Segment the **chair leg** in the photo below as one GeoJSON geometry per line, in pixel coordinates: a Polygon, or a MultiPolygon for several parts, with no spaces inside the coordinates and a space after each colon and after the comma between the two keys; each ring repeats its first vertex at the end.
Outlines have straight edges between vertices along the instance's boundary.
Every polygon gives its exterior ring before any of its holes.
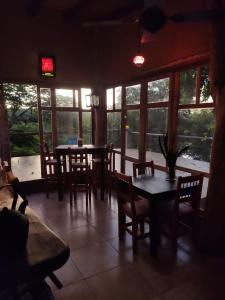
{"type": "Polygon", "coordinates": [[[121,241],[124,237],[125,233],[125,226],[126,218],[125,214],[119,212],[118,221],[119,234],[119,238],[121,241]]]}
{"type": "Polygon", "coordinates": [[[133,247],[132,245],[133,249],[133,254],[137,254],[137,238],[138,226],[137,222],[132,221],[132,239],[133,247]]]}

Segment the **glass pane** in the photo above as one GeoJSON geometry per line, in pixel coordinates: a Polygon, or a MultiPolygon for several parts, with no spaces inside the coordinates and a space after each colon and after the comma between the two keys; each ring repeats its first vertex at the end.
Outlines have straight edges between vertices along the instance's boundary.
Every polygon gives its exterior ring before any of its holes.
{"type": "Polygon", "coordinates": [[[166,78],[158,80],[149,82],[148,83],[148,103],[155,102],[169,101],[169,78],[166,78]]]}
{"type": "Polygon", "coordinates": [[[147,125],[146,142],[146,159],[148,160],[152,160],[157,164],[161,165],[165,165],[166,163],[164,158],[160,150],[158,138],[167,132],[167,125],[168,109],[166,108],[157,108],[155,109],[148,109],[148,121],[147,125]]]}
{"type": "Polygon", "coordinates": [[[186,109],[184,110],[179,110],[178,115],[179,119],[178,128],[178,148],[185,147],[183,146],[189,145],[190,147],[188,151],[184,153],[182,158],[178,160],[180,165],[184,165],[193,169],[203,170],[208,171],[208,163],[202,163],[210,161],[210,153],[215,123],[214,114],[212,109],[186,109]],[[197,162],[201,160],[201,163],[197,162]]]}
{"type": "Polygon", "coordinates": [[[129,110],[131,111],[127,111],[127,115],[126,134],[126,155],[131,157],[138,158],[139,138],[140,134],[139,129],[140,118],[140,114],[139,110],[129,110]]]}
{"type": "Polygon", "coordinates": [[[83,138],[83,143],[86,144],[92,144],[92,125],[91,112],[83,112],[82,115],[82,122],[83,138]]]}
{"type": "Polygon", "coordinates": [[[8,115],[8,119],[10,130],[11,152],[12,157],[27,156],[39,154],[39,143],[40,145],[39,136],[38,122],[37,99],[37,85],[18,84],[4,83],[3,88],[4,98],[6,102],[6,106],[8,115]]]}
{"type": "Polygon", "coordinates": [[[49,149],[53,150],[52,149],[52,115],[51,111],[47,111],[43,110],[42,113],[42,118],[43,134],[43,138],[47,143],[49,145],[49,149]]]}
{"type": "Polygon", "coordinates": [[[135,85],[126,87],[126,104],[139,104],[140,102],[140,93],[141,85],[139,84],[137,85],[135,85]]]}
{"type": "Polygon", "coordinates": [[[78,136],[79,136],[78,123],[78,112],[57,112],[57,130],[58,142],[57,140],[58,145],[63,144],[73,144],[73,141],[76,141],[78,136]]]}
{"type": "Polygon", "coordinates": [[[120,86],[118,87],[116,87],[115,90],[115,108],[117,109],[121,109],[122,95],[122,87],[120,86]]]}
{"type": "Polygon", "coordinates": [[[56,106],[59,107],[73,107],[73,90],[67,89],[57,89],[55,90],[56,98],[56,106]]]}
{"type": "Polygon", "coordinates": [[[91,93],[91,89],[89,88],[81,88],[81,101],[82,109],[86,109],[90,110],[90,107],[87,107],[86,103],[86,99],[85,97],[86,95],[90,95],[91,93]]]}
{"type": "Polygon", "coordinates": [[[78,90],[73,91],[75,92],[75,107],[79,107],[79,99],[78,96],[79,98],[78,94],[78,90]]]}
{"type": "Polygon", "coordinates": [[[41,106],[51,106],[51,89],[49,88],[40,88],[40,92],[41,106]]]}
{"type": "Polygon", "coordinates": [[[120,149],[121,147],[121,113],[119,112],[110,112],[108,113],[107,114],[107,143],[113,143],[114,148],[120,149]]]}
{"type": "Polygon", "coordinates": [[[200,102],[203,103],[212,103],[213,101],[213,100],[210,93],[210,84],[209,80],[208,75],[209,70],[207,66],[204,66],[201,70],[201,77],[200,94],[200,102]]]}
{"type": "Polygon", "coordinates": [[[196,99],[196,70],[194,69],[188,69],[190,70],[185,70],[180,72],[180,104],[186,104],[195,103],[196,99]]]}
{"type": "Polygon", "coordinates": [[[113,88],[109,88],[111,89],[107,89],[106,92],[106,98],[107,110],[112,110],[113,108],[113,88]]]}

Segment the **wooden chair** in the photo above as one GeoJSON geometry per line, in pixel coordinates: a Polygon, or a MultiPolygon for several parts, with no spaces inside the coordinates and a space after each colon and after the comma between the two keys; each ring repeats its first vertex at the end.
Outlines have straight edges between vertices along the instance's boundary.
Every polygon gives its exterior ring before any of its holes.
{"type": "Polygon", "coordinates": [[[148,161],[150,162],[133,163],[133,176],[136,177],[137,177],[137,175],[145,174],[154,175],[155,168],[154,167],[154,162],[152,161],[148,161]]]}
{"type": "Polygon", "coordinates": [[[88,152],[86,148],[80,149],[75,149],[69,148],[68,154],[69,158],[69,178],[70,200],[70,204],[72,204],[73,194],[74,196],[74,200],[76,200],[77,192],[85,192],[86,196],[86,207],[88,207],[88,201],[91,200],[91,175],[90,166],[88,162],[88,152]]]}
{"type": "Polygon", "coordinates": [[[141,198],[133,191],[132,181],[132,177],[115,171],[114,173],[117,181],[117,188],[118,210],[119,234],[119,239],[123,239],[126,231],[132,235],[133,249],[133,253],[136,254],[137,252],[137,241],[146,237],[150,238],[150,228],[149,232],[145,233],[144,229],[144,225],[149,215],[149,203],[147,199],[141,198]],[[131,221],[127,222],[126,217],[130,217],[131,221]]]}
{"type": "Polygon", "coordinates": [[[179,236],[186,234],[191,232],[193,238],[195,242],[198,234],[200,215],[200,205],[201,195],[203,180],[203,174],[194,175],[185,177],[179,177],[177,184],[176,195],[174,201],[168,201],[166,209],[162,207],[161,213],[161,221],[162,225],[166,223],[166,227],[161,230],[172,238],[173,248],[174,252],[178,251],[177,250],[177,241],[179,236]]]}
{"type": "MultiPolygon", "coordinates": [[[[46,194],[48,199],[49,197],[49,185],[53,183],[57,183],[57,173],[56,175],[57,169],[57,161],[54,155],[54,153],[49,151],[49,147],[47,143],[47,142],[44,141],[41,145],[42,158],[43,166],[44,177],[46,185],[46,194]]],[[[63,174],[66,169],[65,163],[66,165],[65,159],[61,161],[61,165],[63,174]]]]}

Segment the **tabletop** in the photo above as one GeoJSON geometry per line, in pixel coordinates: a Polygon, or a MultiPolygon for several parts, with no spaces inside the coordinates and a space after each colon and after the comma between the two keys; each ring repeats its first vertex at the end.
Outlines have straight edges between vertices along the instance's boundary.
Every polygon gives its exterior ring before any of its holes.
{"type": "Polygon", "coordinates": [[[89,150],[96,150],[100,149],[99,150],[103,149],[104,150],[106,149],[106,145],[99,145],[87,144],[82,145],[84,146],[72,145],[59,145],[54,148],[57,150],[65,150],[70,148],[73,149],[79,149],[77,150],[87,148],[89,150]]]}
{"type": "Polygon", "coordinates": [[[134,178],[133,179],[133,184],[134,188],[144,196],[148,198],[149,197],[151,197],[151,199],[155,199],[161,197],[173,194],[176,192],[176,187],[177,181],[168,181],[167,179],[160,176],[154,175],[139,175],[138,177],[134,178]]]}

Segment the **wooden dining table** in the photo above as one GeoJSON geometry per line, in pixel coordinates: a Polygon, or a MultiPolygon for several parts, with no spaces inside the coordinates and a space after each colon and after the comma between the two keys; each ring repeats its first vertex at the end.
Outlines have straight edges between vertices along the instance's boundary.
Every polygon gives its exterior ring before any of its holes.
{"type": "Polygon", "coordinates": [[[148,199],[150,206],[149,213],[150,229],[151,233],[150,240],[150,254],[153,256],[157,256],[160,239],[159,216],[159,205],[166,201],[169,201],[174,198],[172,197],[176,192],[176,187],[177,181],[167,181],[166,176],[152,175],[140,175],[133,179],[133,186],[136,193],[148,199]]]}
{"type": "MultiPolygon", "coordinates": [[[[88,154],[95,155],[99,157],[100,157],[101,162],[100,181],[101,200],[104,200],[105,179],[105,171],[104,160],[106,156],[107,149],[106,145],[102,145],[84,144],[83,146],[73,145],[59,145],[55,148],[55,152],[57,161],[57,168],[58,188],[58,198],[60,201],[63,200],[63,185],[62,174],[61,163],[62,159],[66,159],[67,154],[68,156],[69,148],[70,148],[79,152],[80,149],[82,149],[86,148],[88,153],[88,154]]],[[[64,171],[67,172],[67,170],[64,171]]]]}

